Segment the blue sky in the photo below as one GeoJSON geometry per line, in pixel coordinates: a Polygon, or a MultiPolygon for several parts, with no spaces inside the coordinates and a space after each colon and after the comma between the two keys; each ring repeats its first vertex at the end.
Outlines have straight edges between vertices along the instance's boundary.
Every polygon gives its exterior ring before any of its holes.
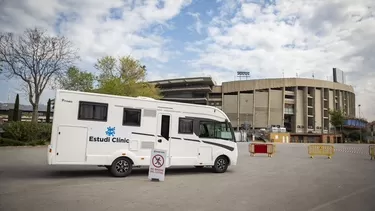
{"type": "MultiPolygon", "coordinates": [[[[250,71],[251,78],[282,77],[283,73],[285,77],[313,77],[325,80],[332,80],[332,67],[341,68],[346,74],[348,83],[354,86],[357,94],[357,102],[363,104],[361,111],[372,118],[375,118],[375,112],[367,102],[375,103],[374,81],[375,75],[373,68],[375,64],[373,58],[375,46],[372,38],[375,33],[374,2],[370,0],[351,1],[347,0],[316,1],[268,0],[249,1],[245,0],[144,0],[140,1],[128,0],[111,0],[107,1],[91,0],[34,0],[32,4],[22,0],[4,1],[0,11],[0,23],[4,31],[20,33],[28,27],[41,27],[47,29],[50,34],[67,36],[78,49],[82,60],[76,62],[81,69],[95,73],[93,66],[97,58],[107,55],[120,56],[131,55],[141,61],[148,67],[148,80],[178,77],[201,76],[212,76],[217,83],[234,79],[235,71],[250,71]]],[[[16,93],[21,84],[15,80],[10,81],[3,78],[0,82],[0,102],[7,102],[9,93],[11,103],[16,93]]],[[[53,90],[47,89],[43,95],[42,103],[46,102],[49,97],[53,97],[53,90]]],[[[21,103],[27,103],[26,99],[22,98],[21,103]]]]}

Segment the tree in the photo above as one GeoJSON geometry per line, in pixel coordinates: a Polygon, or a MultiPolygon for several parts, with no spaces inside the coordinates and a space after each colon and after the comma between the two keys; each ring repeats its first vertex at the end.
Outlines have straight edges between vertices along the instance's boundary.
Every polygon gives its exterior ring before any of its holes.
{"type": "Polygon", "coordinates": [[[95,79],[95,75],[91,73],[82,71],[80,71],[77,67],[73,66],[68,69],[66,73],[59,81],[61,88],[69,90],[80,91],[82,91],[87,92],[92,90],[95,79]]]}
{"type": "Polygon", "coordinates": [[[117,59],[111,56],[106,56],[98,60],[94,67],[99,70],[98,83],[98,88],[94,91],[98,93],[111,94],[125,96],[140,96],[151,97],[156,99],[160,99],[160,90],[154,86],[144,81],[146,74],[146,67],[139,62],[140,61],[134,59],[129,56],[121,57],[117,59]]]}
{"type": "Polygon", "coordinates": [[[51,108],[51,99],[49,99],[47,103],[47,107],[46,118],[46,122],[49,123],[50,123],[51,108]]]}
{"type": "Polygon", "coordinates": [[[331,110],[329,111],[330,117],[330,122],[335,128],[339,128],[340,127],[344,124],[345,120],[345,114],[340,110],[331,110]]]}
{"type": "Polygon", "coordinates": [[[330,122],[335,128],[335,134],[336,136],[336,132],[337,128],[340,128],[340,132],[342,132],[342,127],[345,121],[345,113],[338,109],[339,110],[329,110],[330,118],[330,122]]]}
{"type": "MultiPolygon", "coordinates": [[[[3,63],[4,63],[2,59],[0,59],[0,75],[3,71],[4,66],[3,68],[3,63]]],[[[5,35],[2,33],[0,33],[0,42],[1,44],[4,39],[5,35]]]]}
{"type": "Polygon", "coordinates": [[[96,64],[93,66],[100,72],[99,75],[99,79],[98,77],[99,82],[107,80],[115,77],[116,75],[116,73],[117,63],[115,58],[111,56],[106,56],[99,59],[98,59],[96,64]]]}
{"type": "Polygon", "coordinates": [[[70,41],[66,37],[52,36],[48,35],[45,30],[34,28],[32,29],[26,29],[23,34],[17,36],[12,33],[2,33],[0,36],[0,60],[4,72],[6,72],[9,78],[16,77],[22,81],[26,92],[28,93],[28,99],[33,109],[32,121],[37,123],[40,98],[45,88],[54,77],[60,77],[64,71],[68,69],[78,57],[76,49],[74,49],[70,41]]]}
{"type": "Polygon", "coordinates": [[[20,117],[19,102],[19,93],[18,95],[17,93],[16,98],[13,110],[13,121],[20,121],[19,117],[20,117]]]}

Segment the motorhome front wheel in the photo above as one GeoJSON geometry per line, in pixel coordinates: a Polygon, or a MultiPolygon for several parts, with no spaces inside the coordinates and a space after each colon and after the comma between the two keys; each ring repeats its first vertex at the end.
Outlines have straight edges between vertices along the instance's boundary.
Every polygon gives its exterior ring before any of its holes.
{"type": "Polygon", "coordinates": [[[215,161],[213,168],[214,172],[219,173],[223,173],[227,170],[229,163],[228,159],[224,156],[219,156],[215,161]]]}

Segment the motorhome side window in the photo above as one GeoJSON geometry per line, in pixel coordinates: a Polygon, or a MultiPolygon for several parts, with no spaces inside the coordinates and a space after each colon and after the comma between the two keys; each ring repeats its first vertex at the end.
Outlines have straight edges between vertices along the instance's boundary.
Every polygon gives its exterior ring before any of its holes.
{"type": "Polygon", "coordinates": [[[108,104],[92,102],[88,102],[80,101],[79,104],[78,119],[81,120],[101,121],[107,121],[108,105],[108,104]]]}
{"type": "Polygon", "coordinates": [[[181,118],[179,118],[179,124],[178,133],[181,134],[193,134],[193,119],[181,118]]]}
{"type": "Polygon", "coordinates": [[[210,138],[228,140],[233,141],[233,138],[231,128],[228,123],[224,122],[210,121],[200,121],[200,133],[199,137],[202,138],[210,138]]]}
{"type": "Polygon", "coordinates": [[[124,108],[123,113],[123,125],[130,126],[140,126],[141,124],[141,109],[138,109],[124,108]]]}

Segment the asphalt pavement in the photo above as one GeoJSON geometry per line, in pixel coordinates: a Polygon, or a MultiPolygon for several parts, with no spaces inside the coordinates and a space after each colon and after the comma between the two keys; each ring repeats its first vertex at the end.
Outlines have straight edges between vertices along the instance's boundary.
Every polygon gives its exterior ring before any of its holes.
{"type": "Polygon", "coordinates": [[[152,182],[147,179],[148,169],[135,170],[128,178],[112,178],[105,168],[93,166],[47,166],[47,147],[19,148],[0,148],[0,207],[1,211],[80,210],[105,210],[109,211],[128,210],[138,210],[167,211],[171,210],[212,211],[224,210],[279,211],[285,210],[296,211],[368,211],[375,211],[375,161],[370,160],[368,153],[368,145],[335,145],[336,153],[332,159],[321,157],[310,158],[307,153],[307,144],[277,144],[277,153],[271,158],[264,155],[249,156],[248,149],[248,143],[239,143],[240,152],[237,166],[230,167],[226,173],[222,174],[211,173],[211,169],[179,168],[167,169],[165,182],[152,182]]]}

